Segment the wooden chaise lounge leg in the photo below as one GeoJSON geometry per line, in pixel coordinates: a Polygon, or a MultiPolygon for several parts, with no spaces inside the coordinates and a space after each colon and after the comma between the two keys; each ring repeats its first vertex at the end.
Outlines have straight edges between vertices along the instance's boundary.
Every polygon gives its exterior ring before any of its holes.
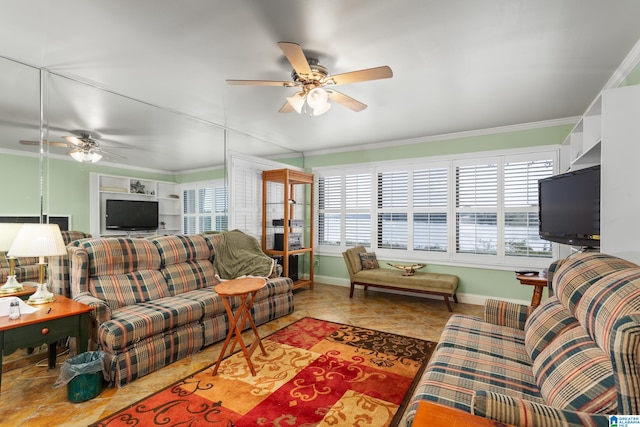
{"type": "Polygon", "coordinates": [[[449,298],[446,294],[444,297],[444,301],[447,307],[449,312],[453,312],[452,307],[450,303],[449,298]]]}
{"type": "Polygon", "coordinates": [[[354,284],[355,283],[351,282],[350,287],[350,293],[349,297],[351,298],[353,297],[354,289],[354,284]]]}
{"type": "Polygon", "coordinates": [[[458,299],[456,294],[453,294],[453,299],[455,303],[458,303],[458,299]]]}

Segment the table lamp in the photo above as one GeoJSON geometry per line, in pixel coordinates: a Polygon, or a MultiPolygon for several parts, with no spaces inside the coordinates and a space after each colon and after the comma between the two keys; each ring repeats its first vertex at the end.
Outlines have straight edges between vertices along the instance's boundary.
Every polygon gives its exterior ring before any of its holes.
{"type": "MultiPolygon", "coordinates": [[[[15,239],[16,236],[23,224],[21,223],[0,223],[0,251],[7,252],[10,248],[15,239]]],[[[17,281],[15,273],[15,257],[7,255],[7,258],[9,262],[9,272],[6,283],[0,287],[0,294],[7,293],[11,293],[23,290],[23,286],[17,281]]]]}
{"type": "Polygon", "coordinates": [[[27,302],[33,304],[42,304],[54,301],[54,294],[49,291],[45,282],[45,266],[44,257],[58,256],[66,254],[66,249],[60,229],[57,224],[24,224],[20,229],[8,253],[11,256],[39,257],[39,279],[36,292],[30,296],[27,302]]]}

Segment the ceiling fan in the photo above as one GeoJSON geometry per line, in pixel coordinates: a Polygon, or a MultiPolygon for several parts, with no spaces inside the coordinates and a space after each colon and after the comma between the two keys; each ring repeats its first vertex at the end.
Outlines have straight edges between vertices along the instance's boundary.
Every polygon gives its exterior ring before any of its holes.
{"type": "MultiPolygon", "coordinates": [[[[44,143],[52,146],[73,148],[67,152],[74,160],[87,163],[95,163],[102,159],[103,154],[119,157],[125,159],[127,158],[123,156],[103,149],[97,135],[86,131],[79,131],[76,135],[62,137],[68,142],[44,141],[44,143]]],[[[19,140],[22,145],[40,145],[39,141],[19,140]]],[[[118,149],[122,148],[126,149],[130,147],[109,147],[118,149]]]]}
{"type": "Polygon", "coordinates": [[[393,76],[391,68],[387,66],[383,66],[333,75],[329,74],[328,70],[315,58],[308,58],[298,44],[290,42],[279,42],[278,45],[293,68],[291,75],[292,81],[250,80],[225,80],[232,85],[247,85],[293,87],[301,90],[294,95],[286,98],[287,102],[280,108],[279,112],[286,113],[293,111],[300,113],[304,111],[312,115],[322,115],[331,107],[327,100],[336,102],[356,112],[364,110],[367,105],[333,89],[332,86],[366,81],[389,78],[393,76]]]}

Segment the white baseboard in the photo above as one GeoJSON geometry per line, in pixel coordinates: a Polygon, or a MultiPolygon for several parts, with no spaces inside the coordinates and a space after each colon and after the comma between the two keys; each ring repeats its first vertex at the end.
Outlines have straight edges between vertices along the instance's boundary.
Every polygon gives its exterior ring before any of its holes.
{"type": "MultiPolygon", "coordinates": [[[[499,299],[523,305],[529,305],[530,301],[517,299],[503,298],[492,296],[479,295],[475,294],[457,293],[458,301],[462,303],[478,305],[484,305],[488,299],[499,299]]],[[[343,287],[350,287],[350,281],[347,279],[338,278],[329,276],[314,275],[314,282],[343,287]]],[[[442,300],[442,297],[434,295],[423,294],[405,291],[387,289],[383,288],[372,288],[379,292],[385,292],[393,294],[406,295],[424,298],[442,300]]],[[[359,285],[356,289],[361,288],[359,285]]]]}

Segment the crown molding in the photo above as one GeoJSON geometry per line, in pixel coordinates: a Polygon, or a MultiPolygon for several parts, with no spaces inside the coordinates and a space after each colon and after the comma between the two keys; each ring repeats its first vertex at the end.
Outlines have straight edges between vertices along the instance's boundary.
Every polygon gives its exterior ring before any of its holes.
{"type": "Polygon", "coordinates": [[[487,135],[521,131],[564,125],[575,125],[581,117],[578,116],[565,118],[548,120],[528,123],[511,125],[467,131],[405,139],[366,144],[319,150],[305,151],[303,156],[313,156],[374,149],[411,145],[455,139],[468,138],[487,135]]]}
{"type": "Polygon", "coordinates": [[[633,70],[640,62],[640,39],[638,41],[627,55],[620,65],[614,72],[603,88],[603,90],[619,87],[633,70]]]}

